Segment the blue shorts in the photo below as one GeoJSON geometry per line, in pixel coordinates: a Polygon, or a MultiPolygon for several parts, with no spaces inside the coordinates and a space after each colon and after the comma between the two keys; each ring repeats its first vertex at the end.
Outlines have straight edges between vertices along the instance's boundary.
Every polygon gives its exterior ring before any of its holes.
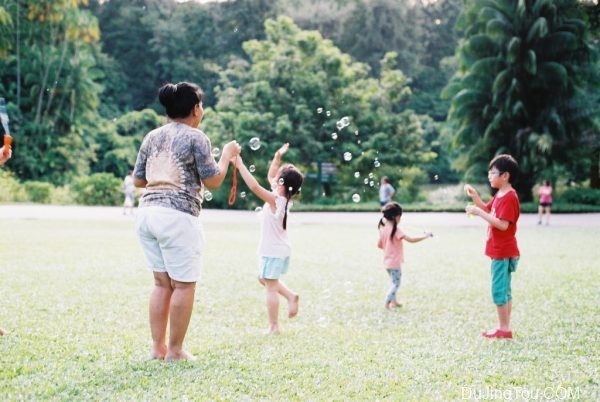
{"type": "Polygon", "coordinates": [[[266,257],[262,256],[264,257],[260,257],[259,266],[259,277],[263,279],[278,279],[284,274],[288,271],[289,265],[289,257],[282,258],[266,257]]]}
{"type": "Polygon", "coordinates": [[[512,300],[511,281],[512,273],[516,271],[519,260],[519,257],[512,257],[514,258],[492,259],[491,266],[491,293],[494,304],[501,306],[506,304],[512,300]]]}

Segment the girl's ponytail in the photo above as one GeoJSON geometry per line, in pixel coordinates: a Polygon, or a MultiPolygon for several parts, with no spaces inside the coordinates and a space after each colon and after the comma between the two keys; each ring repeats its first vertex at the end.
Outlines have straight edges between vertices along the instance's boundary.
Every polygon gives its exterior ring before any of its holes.
{"type": "Polygon", "coordinates": [[[383,214],[383,218],[381,218],[379,223],[378,228],[380,228],[385,225],[384,220],[387,221],[393,222],[393,226],[390,237],[392,240],[397,230],[397,226],[396,217],[401,216],[402,214],[402,208],[399,203],[395,202],[390,202],[383,206],[381,210],[383,214]]]}
{"type": "Polygon", "coordinates": [[[283,167],[280,176],[280,184],[283,180],[282,186],[283,185],[285,190],[286,202],[284,210],[283,229],[286,230],[287,226],[288,205],[291,197],[299,193],[303,182],[304,176],[291,164],[283,167]]]}

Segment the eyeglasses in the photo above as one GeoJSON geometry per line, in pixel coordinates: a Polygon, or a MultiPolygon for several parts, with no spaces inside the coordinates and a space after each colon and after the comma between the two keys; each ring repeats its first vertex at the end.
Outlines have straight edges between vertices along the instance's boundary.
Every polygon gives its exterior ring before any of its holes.
{"type": "Polygon", "coordinates": [[[501,172],[496,170],[491,170],[489,171],[488,172],[488,176],[500,176],[505,172],[501,172]]]}

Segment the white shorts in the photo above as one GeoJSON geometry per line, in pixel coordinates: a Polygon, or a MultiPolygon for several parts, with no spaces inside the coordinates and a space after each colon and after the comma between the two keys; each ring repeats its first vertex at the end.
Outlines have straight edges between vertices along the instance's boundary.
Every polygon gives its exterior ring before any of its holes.
{"type": "Polygon", "coordinates": [[[199,280],[202,264],[201,258],[204,245],[204,238],[201,223],[199,218],[189,214],[169,208],[156,206],[138,208],[135,226],[148,266],[153,272],[166,272],[171,279],[181,282],[195,282],[199,280]]]}

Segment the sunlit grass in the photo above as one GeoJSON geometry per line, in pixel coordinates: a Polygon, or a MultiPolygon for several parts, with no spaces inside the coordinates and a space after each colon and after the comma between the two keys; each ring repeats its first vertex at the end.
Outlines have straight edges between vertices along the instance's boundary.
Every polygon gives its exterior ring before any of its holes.
{"type": "Polygon", "coordinates": [[[0,339],[0,394],[2,400],[200,400],[282,400],[418,400],[485,399],[485,392],[551,392],[565,390],[582,400],[599,399],[599,290],[598,249],[599,227],[520,227],[519,239],[523,256],[514,283],[515,304],[512,323],[517,337],[512,341],[487,341],[477,338],[480,331],[495,326],[495,311],[489,299],[488,261],[482,254],[485,231],[483,227],[427,227],[436,233],[433,239],[405,246],[406,259],[399,296],[405,307],[392,312],[384,310],[383,302],[388,283],[376,242],[376,221],[371,225],[346,224],[296,225],[289,229],[294,244],[291,269],[284,281],[301,295],[300,316],[294,320],[287,320],[282,302],[282,336],[266,337],[266,314],[262,290],[255,279],[258,224],[205,224],[208,242],[204,269],[185,346],[199,358],[197,362],[170,364],[146,360],[150,339],[147,321],[148,294],[152,284],[130,222],[69,222],[28,220],[0,221],[0,326],[9,332],[0,339]]]}

